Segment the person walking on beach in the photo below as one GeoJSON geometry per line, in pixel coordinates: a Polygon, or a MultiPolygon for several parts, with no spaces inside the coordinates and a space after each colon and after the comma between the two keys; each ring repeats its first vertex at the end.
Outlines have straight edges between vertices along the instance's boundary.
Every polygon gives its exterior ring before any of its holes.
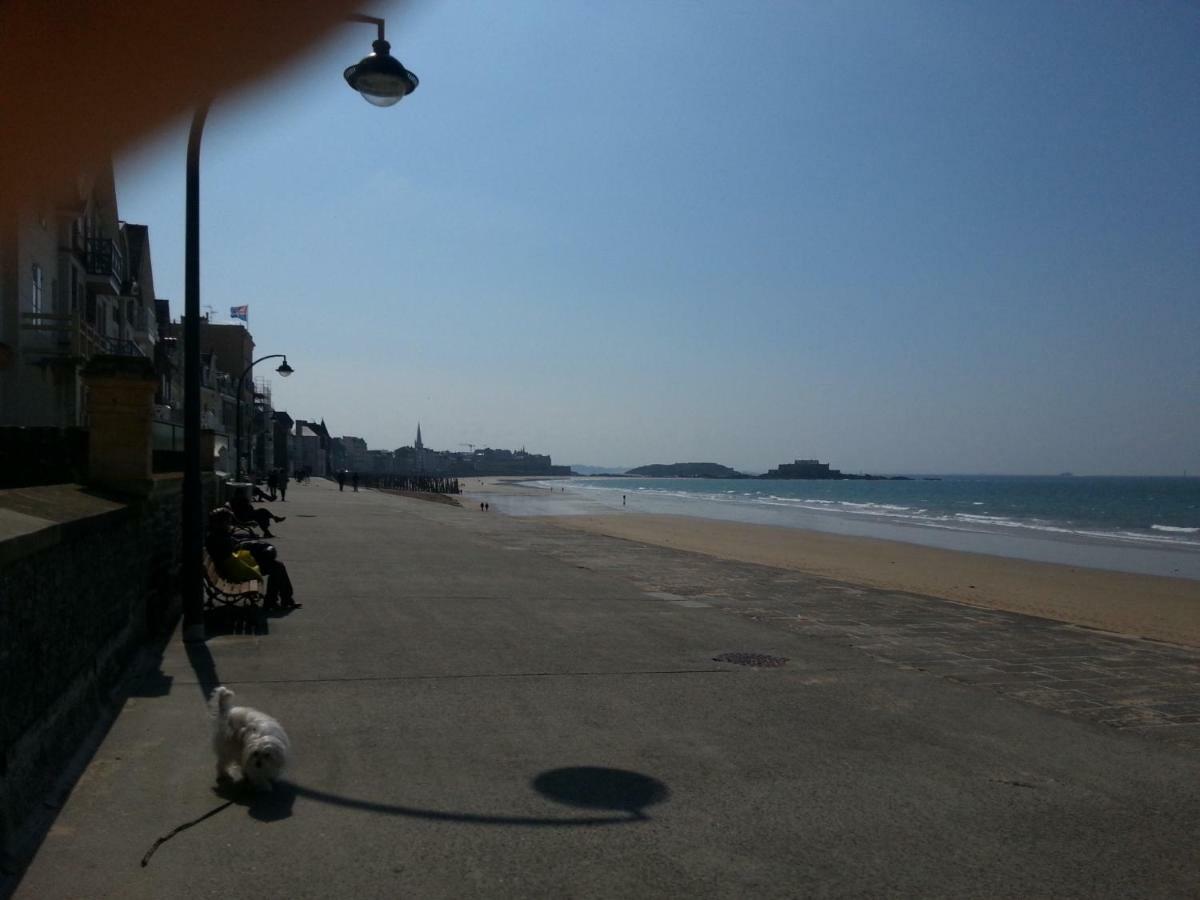
{"type": "Polygon", "coordinates": [[[337,479],[339,486],[339,491],[344,491],[344,489],[346,478],[346,474],[345,470],[339,470],[337,474],[337,479]]]}
{"type": "Polygon", "coordinates": [[[626,495],[623,495],[622,498],[622,503],[624,507],[626,504],[626,495]]]}

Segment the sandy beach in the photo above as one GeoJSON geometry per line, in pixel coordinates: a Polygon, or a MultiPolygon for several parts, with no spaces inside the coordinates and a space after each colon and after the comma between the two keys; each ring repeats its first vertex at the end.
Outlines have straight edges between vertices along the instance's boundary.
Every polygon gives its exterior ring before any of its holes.
{"type": "Polygon", "coordinates": [[[676,516],[628,514],[616,515],[547,517],[540,519],[560,526],[724,558],[795,570],[853,584],[909,592],[972,605],[1018,612],[1118,633],[1200,647],[1200,583],[1192,580],[1086,569],[925,547],[909,544],[785,528],[676,516]]]}
{"type": "MultiPolygon", "coordinates": [[[[902,591],[975,606],[1012,611],[1126,635],[1200,647],[1200,581],[1079,567],[922,546],[902,542],[790,528],[681,516],[622,511],[616,514],[535,516],[539,521],[643,543],[802,572],[856,585],[902,591]]],[[[517,483],[520,479],[485,478],[464,480],[463,490],[480,498],[492,497],[497,510],[503,512],[508,500],[548,497],[549,491],[517,483]]]]}

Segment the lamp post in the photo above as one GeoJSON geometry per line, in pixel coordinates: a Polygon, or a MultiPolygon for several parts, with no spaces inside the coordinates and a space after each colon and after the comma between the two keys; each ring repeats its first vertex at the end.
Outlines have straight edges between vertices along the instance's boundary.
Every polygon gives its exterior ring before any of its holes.
{"type": "Polygon", "coordinates": [[[275,371],[283,377],[289,377],[295,370],[287,363],[286,354],[273,354],[264,356],[252,361],[241,374],[238,382],[236,398],[236,459],[235,470],[237,478],[240,482],[243,476],[242,465],[242,397],[245,379],[255,365],[268,359],[283,357],[283,362],[275,371]]]}
{"type": "MultiPolygon", "coordinates": [[[[183,639],[187,642],[205,641],[201,584],[203,520],[200,456],[201,392],[199,259],[199,150],[205,122],[211,100],[203,100],[195,110],[189,134],[186,167],[184,351],[184,477],[182,507],[182,566],[180,582],[183,613],[183,639]]],[[[418,79],[390,55],[390,46],[384,38],[384,19],[353,13],[346,20],[377,25],[378,34],[370,55],[345,70],[344,76],[349,85],[374,106],[394,105],[417,88],[418,79]]],[[[238,415],[241,400],[239,388],[238,415]]]]}

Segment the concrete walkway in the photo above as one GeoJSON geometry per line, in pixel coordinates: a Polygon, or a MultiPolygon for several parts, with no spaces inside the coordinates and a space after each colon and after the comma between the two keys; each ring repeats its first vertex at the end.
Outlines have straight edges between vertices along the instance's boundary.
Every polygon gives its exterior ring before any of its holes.
{"type": "MultiPolygon", "coordinates": [[[[292,487],[277,542],[305,608],[270,621],[268,634],[221,634],[190,654],[176,641],[137,687],[66,804],[16,893],[20,897],[273,897],[988,896],[1186,896],[1200,886],[1200,753],[1019,702],[988,689],[893,665],[840,641],[788,627],[781,616],[731,615],[703,597],[641,587],[624,563],[642,548],[610,539],[571,535],[571,553],[561,552],[561,531],[544,525],[367,491],[355,494],[322,482],[292,487]],[[284,721],[296,748],[289,781],[268,795],[226,803],[215,793],[204,698],[218,682],[284,721]],[[779,668],[753,668],[713,659],[732,652],[787,658],[779,668]],[[140,863],[157,839],[215,809],[215,813],[162,844],[144,867],[140,863]]],[[[779,573],[746,567],[737,576],[746,589],[779,573]]],[[[695,568],[725,564],[692,558],[695,568]]]]}

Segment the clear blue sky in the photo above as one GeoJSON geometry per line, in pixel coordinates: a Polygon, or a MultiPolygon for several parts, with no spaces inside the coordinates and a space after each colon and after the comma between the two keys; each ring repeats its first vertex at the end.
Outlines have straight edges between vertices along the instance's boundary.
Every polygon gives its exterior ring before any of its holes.
{"type": "MultiPolygon", "coordinates": [[[[387,449],[411,442],[419,419],[428,445],[456,450],[461,442],[551,452],[556,462],[619,465],[705,460],[758,471],[802,455],[869,472],[1200,473],[1200,6],[1190,2],[755,2],[424,2],[397,9],[386,3],[364,11],[386,16],[394,53],[422,78],[419,90],[393,109],[371,108],[343,83],[341,70],[368,52],[372,28],[348,23],[314,56],[247,93],[216,102],[205,135],[202,176],[202,302],[221,312],[246,302],[259,353],[287,352],[297,374],[273,381],[277,406],[387,449]]],[[[121,216],[150,226],[157,292],[181,312],[184,121],[117,164],[121,216]]]]}

